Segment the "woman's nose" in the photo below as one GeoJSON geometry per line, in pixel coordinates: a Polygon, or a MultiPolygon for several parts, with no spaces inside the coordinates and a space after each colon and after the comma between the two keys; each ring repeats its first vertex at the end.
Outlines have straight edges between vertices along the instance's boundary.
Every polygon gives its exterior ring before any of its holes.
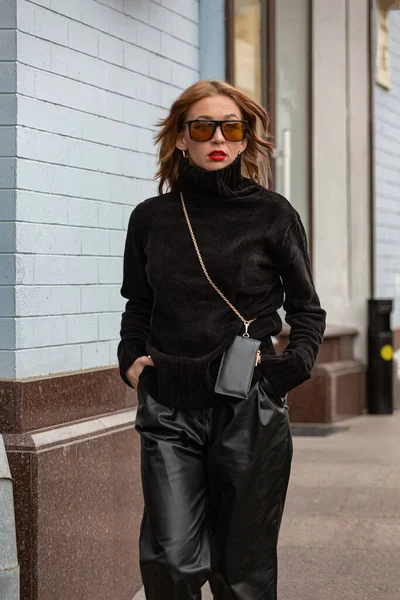
{"type": "Polygon", "coordinates": [[[217,127],[212,139],[213,142],[221,143],[224,141],[224,137],[221,130],[221,126],[217,126],[217,127]]]}

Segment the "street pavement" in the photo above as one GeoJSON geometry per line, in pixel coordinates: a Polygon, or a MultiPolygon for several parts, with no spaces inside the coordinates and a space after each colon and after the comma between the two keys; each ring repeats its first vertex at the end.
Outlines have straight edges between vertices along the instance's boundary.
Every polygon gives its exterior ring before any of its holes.
{"type": "MultiPolygon", "coordinates": [[[[400,413],[393,416],[363,416],[341,423],[346,429],[332,435],[323,437],[294,437],[294,455],[291,478],[279,546],[279,600],[400,600],[400,413]]],[[[209,590],[204,588],[203,600],[213,600],[209,590]]],[[[146,600],[141,590],[133,600],[146,600]]]]}

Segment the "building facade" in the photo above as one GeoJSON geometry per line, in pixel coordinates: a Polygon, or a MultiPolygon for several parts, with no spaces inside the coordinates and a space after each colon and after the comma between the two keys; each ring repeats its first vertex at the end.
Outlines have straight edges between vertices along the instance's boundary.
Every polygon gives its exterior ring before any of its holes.
{"type": "Polygon", "coordinates": [[[4,437],[14,484],[22,600],[107,598],[131,600],[140,585],[137,563],[137,538],[140,524],[141,502],[138,441],[134,431],[135,397],[120,380],[115,365],[121,312],[125,303],[120,296],[123,250],[128,219],[135,204],[157,191],[153,178],[156,164],[153,140],[155,125],[181,90],[200,78],[199,24],[198,0],[0,0],[0,429],[4,437]]]}
{"type": "Polygon", "coordinates": [[[374,297],[383,299],[387,298],[393,300],[393,309],[391,317],[391,327],[393,332],[394,350],[393,374],[395,402],[396,406],[400,406],[400,191],[399,165],[400,161],[400,10],[391,10],[386,13],[381,10],[379,2],[373,6],[372,19],[372,82],[373,114],[373,258],[374,265],[373,288],[374,297]]]}
{"type": "MultiPolygon", "coordinates": [[[[136,395],[121,382],[116,365],[116,351],[123,300],[120,296],[123,246],[131,208],[156,192],[154,126],[182,90],[200,78],[227,79],[264,104],[270,113],[275,147],[271,186],[289,199],[301,215],[307,231],[315,282],[328,316],[328,330],[313,378],[290,395],[291,415],[294,422],[330,423],[365,410],[365,368],[367,356],[367,300],[373,295],[394,295],[397,278],[396,108],[399,101],[397,51],[394,45],[391,89],[384,91],[372,84],[371,45],[374,14],[368,0],[68,0],[0,0],[0,430],[4,437],[14,481],[22,600],[105,598],[131,600],[140,585],[136,544],[141,514],[139,447],[134,432],[136,395]],[[370,125],[372,107],[375,121],[373,136],[370,125]],[[375,187],[370,186],[373,162],[375,187]]],[[[391,18],[393,44],[400,43],[397,14],[391,18]]]]}

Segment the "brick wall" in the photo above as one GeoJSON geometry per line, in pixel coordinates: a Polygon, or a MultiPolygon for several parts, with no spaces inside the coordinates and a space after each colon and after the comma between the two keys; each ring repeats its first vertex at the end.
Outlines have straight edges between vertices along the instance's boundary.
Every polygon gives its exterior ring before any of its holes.
{"type": "Polygon", "coordinates": [[[16,267],[15,260],[16,233],[15,220],[16,125],[17,112],[16,93],[16,5],[6,0],[0,0],[0,376],[5,373],[11,377],[15,375],[15,345],[16,337],[14,320],[16,267]]]}
{"type": "Polygon", "coordinates": [[[395,309],[392,315],[392,328],[400,328],[400,172],[399,168],[400,160],[400,11],[390,11],[390,21],[391,87],[389,91],[374,85],[374,118],[375,122],[374,143],[375,181],[374,216],[374,232],[375,274],[374,291],[375,297],[390,298],[395,299],[395,309]]]}
{"type": "Polygon", "coordinates": [[[127,222],[133,206],[155,192],[156,187],[152,179],[155,168],[155,157],[153,143],[154,125],[182,89],[199,78],[199,6],[196,0],[18,0],[17,69],[18,88],[16,233],[15,346],[16,374],[19,378],[105,366],[116,362],[116,345],[123,302],[119,295],[122,273],[122,256],[127,222]]]}

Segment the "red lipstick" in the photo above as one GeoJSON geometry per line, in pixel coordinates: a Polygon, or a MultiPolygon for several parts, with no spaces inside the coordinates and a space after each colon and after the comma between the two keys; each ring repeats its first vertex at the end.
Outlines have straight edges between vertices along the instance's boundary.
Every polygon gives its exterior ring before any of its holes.
{"type": "Polygon", "coordinates": [[[226,157],[226,153],[220,150],[220,151],[215,150],[208,155],[211,160],[216,161],[221,161],[225,159],[226,157]]]}

